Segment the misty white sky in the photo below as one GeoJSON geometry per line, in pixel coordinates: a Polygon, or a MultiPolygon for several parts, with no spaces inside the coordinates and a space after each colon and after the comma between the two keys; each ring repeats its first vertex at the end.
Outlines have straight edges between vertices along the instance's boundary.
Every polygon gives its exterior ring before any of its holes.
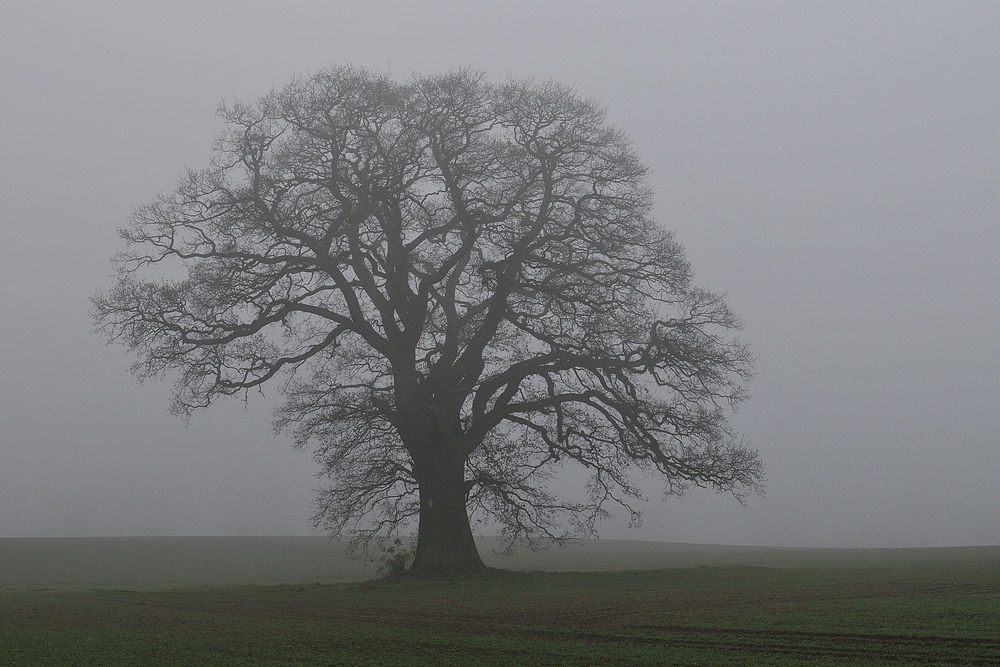
{"type": "Polygon", "coordinates": [[[7,2],[0,10],[0,536],[307,534],[316,465],[269,430],[273,399],[221,404],[184,423],[166,413],[170,382],[137,385],[128,371],[129,357],[91,333],[89,295],[111,283],[109,258],[131,209],[172,188],[185,166],[204,167],[221,123],[213,113],[223,97],[253,99],[297,75],[348,62],[405,76],[471,66],[492,77],[552,77],[607,105],[610,122],[627,131],[652,170],[658,217],[685,245],[701,286],[727,292],[759,359],[751,400],[733,419],[768,465],[767,495],[742,507],[731,498],[696,492],[661,504],[654,484],[643,527],[629,530],[624,520],[603,525],[604,537],[736,544],[861,547],[1000,544],[1000,165],[1000,4],[985,2],[473,2],[242,2],[7,2]]]}

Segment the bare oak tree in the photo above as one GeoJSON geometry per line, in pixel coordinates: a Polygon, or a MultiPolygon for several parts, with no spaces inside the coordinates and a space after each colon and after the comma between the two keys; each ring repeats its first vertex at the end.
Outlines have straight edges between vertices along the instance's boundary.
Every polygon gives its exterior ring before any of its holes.
{"type": "Polygon", "coordinates": [[[175,376],[174,412],[185,414],[276,380],[287,399],[276,415],[275,429],[291,434],[298,447],[312,447],[330,484],[319,492],[314,522],[335,535],[352,535],[361,543],[419,521],[414,570],[482,567],[469,520],[490,519],[510,544],[587,534],[615,503],[637,518],[635,471],[661,475],[668,495],[694,484],[743,496],[760,488],[763,464],[728,425],[725,412],[745,399],[743,384],[753,372],[749,348],[726,333],[741,326],[722,296],[695,287],[681,247],[653,221],[645,168],[624,133],[606,125],[602,107],[553,82],[488,83],[479,73],[462,71],[403,82],[354,68],[335,68],[298,80],[252,104],[231,103],[219,109],[228,129],[218,140],[210,168],[188,173],[173,193],[137,210],[122,235],[126,246],[113,260],[119,271],[118,284],[94,298],[97,328],[138,355],[132,371],[140,378],[175,376]],[[566,502],[547,491],[545,481],[569,461],[590,473],[586,493],[566,502]],[[172,263],[184,269],[181,281],[163,278],[172,263]]]}

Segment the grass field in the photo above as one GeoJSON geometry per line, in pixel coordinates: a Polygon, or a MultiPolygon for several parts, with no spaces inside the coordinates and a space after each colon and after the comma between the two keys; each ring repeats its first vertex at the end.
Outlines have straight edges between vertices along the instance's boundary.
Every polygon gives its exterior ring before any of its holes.
{"type": "MultiPolygon", "coordinates": [[[[27,546],[0,542],[4,589],[0,593],[0,665],[610,665],[1000,664],[1000,548],[893,550],[798,550],[614,542],[584,543],[574,550],[556,550],[505,561],[508,568],[538,568],[549,558],[579,572],[495,572],[474,576],[284,585],[192,585],[193,573],[179,586],[153,591],[133,584],[121,591],[105,585],[111,579],[145,583],[137,560],[151,544],[162,556],[148,568],[152,579],[186,579],[177,568],[203,557],[199,576],[217,584],[228,547],[235,572],[256,582],[268,573],[261,558],[280,565],[282,548],[296,565],[270,571],[275,578],[314,571],[320,561],[332,568],[343,559],[337,545],[300,538],[167,538],[142,542],[130,546],[86,544],[84,565],[46,584],[39,580],[44,570],[75,552],[72,540],[34,546],[33,558],[13,554],[27,546]],[[17,562],[34,567],[35,583],[18,586],[7,567],[17,562]],[[111,565],[86,559],[122,552],[118,576],[111,565]],[[73,579],[83,575],[104,581],[101,589],[73,579]],[[663,568],[614,570],[618,566],[663,568]]],[[[350,578],[367,571],[358,569],[328,576],[350,578]]]]}

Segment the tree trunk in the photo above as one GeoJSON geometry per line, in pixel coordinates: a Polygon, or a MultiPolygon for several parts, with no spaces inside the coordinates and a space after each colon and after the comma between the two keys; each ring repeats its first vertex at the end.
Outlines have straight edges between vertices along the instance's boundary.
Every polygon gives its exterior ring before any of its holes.
{"type": "Polygon", "coordinates": [[[479,555],[473,536],[466,506],[466,492],[464,476],[464,460],[454,461],[438,461],[417,471],[420,497],[420,509],[417,545],[411,570],[422,572],[472,570],[481,569],[485,567],[479,555]]]}

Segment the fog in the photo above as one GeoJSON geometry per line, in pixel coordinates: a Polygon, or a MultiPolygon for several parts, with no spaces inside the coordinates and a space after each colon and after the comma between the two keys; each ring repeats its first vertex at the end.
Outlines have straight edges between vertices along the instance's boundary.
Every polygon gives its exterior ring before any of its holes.
{"type": "Polygon", "coordinates": [[[222,98],[254,99],[300,74],[347,62],[404,77],[466,67],[485,70],[491,77],[551,77],[608,106],[608,121],[628,132],[651,171],[657,217],[685,245],[699,285],[727,293],[759,360],[750,400],[732,419],[767,462],[766,494],[743,505],[699,490],[663,503],[653,483],[642,527],[629,529],[625,515],[602,525],[602,537],[746,545],[872,547],[1000,544],[1000,160],[1000,6],[990,3],[575,2],[335,2],[3,3],[0,17],[0,537],[103,535],[307,535],[316,463],[269,430],[277,393],[216,405],[185,423],[167,413],[170,382],[135,384],[125,351],[92,334],[89,296],[112,283],[109,258],[118,246],[115,230],[137,206],[172,188],[185,167],[204,167],[221,123],[214,111],[222,98]]]}

